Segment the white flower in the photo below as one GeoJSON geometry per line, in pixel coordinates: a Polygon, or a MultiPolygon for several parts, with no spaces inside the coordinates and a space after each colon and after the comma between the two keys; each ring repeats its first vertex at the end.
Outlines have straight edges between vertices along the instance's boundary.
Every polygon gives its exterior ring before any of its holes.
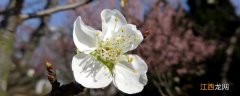
{"type": "Polygon", "coordinates": [[[76,20],[74,23],[73,40],[76,46],[80,52],[73,57],[72,64],[72,68],[75,80],[79,83],[85,87],[90,88],[100,88],[108,86],[112,81],[117,88],[123,92],[130,94],[136,93],[142,91],[144,86],[147,82],[147,78],[146,73],[148,68],[145,62],[140,57],[136,55],[126,54],[125,53],[136,48],[142,41],[143,37],[140,31],[136,29],[136,25],[128,24],[123,16],[118,10],[113,10],[105,9],[101,12],[102,26],[102,31],[96,30],[89,26],[85,25],[80,16],[76,20]]]}

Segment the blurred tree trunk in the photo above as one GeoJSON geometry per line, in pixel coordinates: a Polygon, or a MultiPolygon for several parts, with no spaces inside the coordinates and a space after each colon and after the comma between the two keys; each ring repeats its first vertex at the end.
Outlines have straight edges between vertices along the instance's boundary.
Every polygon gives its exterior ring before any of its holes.
{"type": "Polygon", "coordinates": [[[11,57],[12,49],[12,43],[14,36],[12,33],[8,32],[1,32],[1,29],[0,31],[0,35],[1,33],[0,38],[0,67],[1,65],[0,70],[0,96],[7,96],[7,88],[8,76],[11,69],[14,65],[13,64],[11,61],[11,58],[8,57],[11,57]]]}

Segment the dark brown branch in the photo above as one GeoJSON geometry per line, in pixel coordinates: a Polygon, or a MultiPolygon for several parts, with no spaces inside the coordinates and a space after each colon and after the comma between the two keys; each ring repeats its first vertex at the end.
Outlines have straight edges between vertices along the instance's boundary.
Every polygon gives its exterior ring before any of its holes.
{"type": "Polygon", "coordinates": [[[21,20],[17,19],[20,17],[18,17],[21,12],[21,11],[23,7],[24,0],[10,0],[10,1],[5,10],[0,12],[0,14],[3,14],[3,18],[4,18],[2,22],[0,22],[0,27],[4,28],[5,29],[9,29],[7,30],[11,29],[15,29],[18,24],[20,24],[21,20]]]}
{"type": "Polygon", "coordinates": [[[235,33],[230,39],[230,44],[226,50],[226,60],[224,64],[223,64],[221,76],[222,76],[222,82],[224,83],[228,81],[227,78],[227,74],[229,70],[230,65],[232,61],[232,58],[231,58],[233,54],[238,38],[239,33],[240,35],[240,28],[238,28],[235,33]]]}
{"type": "Polygon", "coordinates": [[[84,90],[84,87],[76,82],[71,82],[67,84],[61,85],[60,87],[60,84],[57,79],[56,76],[55,70],[53,69],[52,64],[51,64],[47,62],[46,64],[48,73],[48,79],[50,82],[52,86],[52,88],[51,92],[50,92],[44,96],[73,96],[78,94],[84,90]]]}
{"type": "Polygon", "coordinates": [[[36,17],[40,17],[52,14],[52,13],[56,13],[57,12],[66,10],[73,9],[77,7],[79,7],[89,3],[94,0],[86,0],[72,4],[67,5],[57,6],[57,7],[44,10],[41,11],[36,13],[26,14],[22,14],[20,15],[21,19],[27,19],[36,17]]]}
{"type": "MultiPolygon", "coordinates": [[[[73,96],[78,94],[84,90],[84,87],[79,84],[75,82],[70,82],[72,83],[65,84],[54,89],[52,89],[52,91],[46,95],[44,96],[73,96]]],[[[60,82],[56,82],[56,85],[60,84],[58,83],[60,82]]]]}

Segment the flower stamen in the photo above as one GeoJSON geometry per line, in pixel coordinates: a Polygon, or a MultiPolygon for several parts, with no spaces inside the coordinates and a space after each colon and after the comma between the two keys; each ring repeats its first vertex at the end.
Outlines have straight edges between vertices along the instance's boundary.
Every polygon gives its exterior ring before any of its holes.
{"type": "Polygon", "coordinates": [[[114,28],[113,32],[115,32],[116,26],[118,21],[118,17],[115,17],[115,21],[114,28]]]}
{"type": "Polygon", "coordinates": [[[93,56],[99,61],[103,64],[108,68],[110,72],[112,72],[114,65],[115,64],[119,61],[118,59],[120,55],[121,51],[122,50],[116,47],[115,47],[111,45],[115,43],[110,42],[110,40],[108,39],[105,41],[101,41],[99,44],[97,50],[96,48],[93,52],[89,53],[93,56]]]}

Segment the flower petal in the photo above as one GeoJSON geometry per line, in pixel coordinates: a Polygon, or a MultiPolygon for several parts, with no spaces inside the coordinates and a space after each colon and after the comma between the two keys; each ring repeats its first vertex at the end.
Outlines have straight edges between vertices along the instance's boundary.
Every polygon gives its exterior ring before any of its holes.
{"type": "Polygon", "coordinates": [[[117,44],[119,48],[121,48],[123,52],[124,53],[128,51],[130,51],[136,49],[138,45],[142,42],[143,38],[142,33],[138,30],[137,29],[135,25],[129,24],[127,24],[123,26],[122,25],[121,29],[110,38],[111,41],[115,41],[119,38],[123,37],[124,38],[123,42],[122,42],[118,44],[117,44]]]}
{"type": "Polygon", "coordinates": [[[106,40],[106,38],[110,38],[114,33],[120,29],[120,27],[126,24],[127,24],[126,20],[122,14],[117,10],[116,9],[112,10],[108,9],[104,9],[101,13],[102,25],[102,30],[104,37],[103,41],[104,40],[106,40]]]}
{"type": "Polygon", "coordinates": [[[143,90],[143,86],[146,85],[147,82],[147,78],[146,74],[147,70],[147,66],[146,64],[139,56],[135,55],[129,55],[132,59],[134,61],[130,62],[124,61],[120,61],[120,63],[115,65],[114,70],[114,84],[117,88],[123,92],[130,94],[138,93],[139,92],[143,90]]]}
{"type": "Polygon", "coordinates": [[[138,45],[142,42],[143,38],[142,33],[138,30],[137,29],[135,25],[129,24],[126,26],[125,25],[125,29],[127,34],[125,35],[131,36],[131,39],[129,40],[131,40],[128,46],[127,44],[126,47],[124,50],[125,52],[130,51],[136,49],[138,45]]]}
{"type": "Polygon", "coordinates": [[[102,64],[101,64],[94,58],[90,55],[85,54],[83,53],[79,53],[73,57],[72,64],[72,68],[75,80],[83,86],[89,88],[100,88],[105,87],[110,84],[112,80],[112,76],[108,69],[102,64]]]}
{"type": "Polygon", "coordinates": [[[100,34],[101,34],[101,32],[92,28],[92,27],[85,25],[80,16],[79,16],[74,23],[73,36],[73,40],[76,46],[80,52],[88,53],[95,49],[95,48],[97,45],[97,36],[95,35],[100,34]]]}

